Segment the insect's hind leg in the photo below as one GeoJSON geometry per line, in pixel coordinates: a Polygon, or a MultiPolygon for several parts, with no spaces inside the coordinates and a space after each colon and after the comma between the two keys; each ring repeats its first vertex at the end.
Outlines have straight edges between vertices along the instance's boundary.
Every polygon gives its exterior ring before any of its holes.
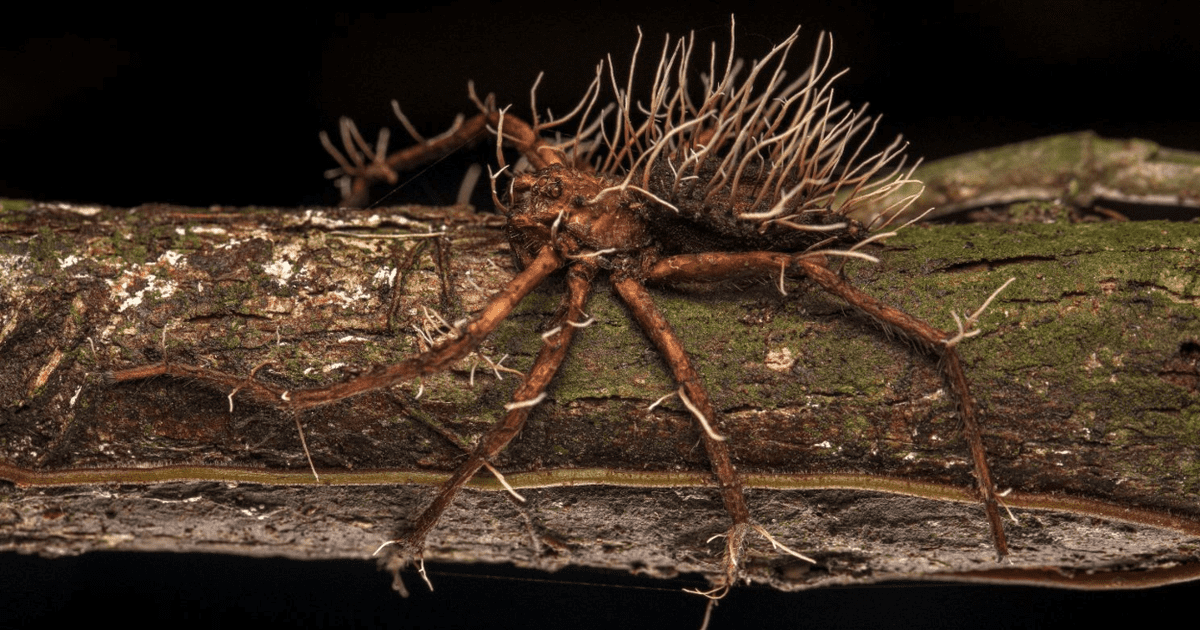
{"type": "Polygon", "coordinates": [[[896,308],[887,305],[855,287],[824,264],[821,256],[796,256],[791,261],[794,266],[827,291],[839,297],[874,320],[889,332],[910,340],[929,352],[939,357],[939,370],[946,385],[957,403],[965,437],[971,452],[980,495],[986,511],[998,559],[1008,555],[1007,540],[1000,515],[997,495],[988,464],[982,434],[977,403],[970,393],[969,386],[956,346],[956,338],[896,308]]]}
{"type": "Polygon", "coordinates": [[[965,438],[971,451],[979,492],[986,511],[997,556],[1002,558],[1008,554],[1008,546],[999,511],[999,502],[988,464],[981,431],[978,407],[969,390],[969,385],[955,345],[964,336],[954,337],[896,308],[887,305],[853,286],[825,264],[825,256],[814,254],[797,255],[769,252],[725,252],[712,254],[674,256],[658,260],[648,271],[646,278],[653,282],[709,282],[751,275],[775,275],[787,268],[799,271],[830,293],[836,295],[877,322],[887,331],[909,340],[939,358],[939,372],[958,405],[965,438]]]}

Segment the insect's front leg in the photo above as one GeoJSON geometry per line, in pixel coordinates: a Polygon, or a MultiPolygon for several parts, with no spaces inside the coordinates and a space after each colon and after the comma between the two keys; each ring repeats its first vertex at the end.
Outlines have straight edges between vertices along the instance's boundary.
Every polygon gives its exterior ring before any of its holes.
{"type": "Polygon", "coordinates": [[[398,173],[413,170],[442,158],[477,142],[490,131],[497,135],[497,145],[507,143],[521,152],[536,170],[561,161],[540,136],[537,127],[503,111],[492,109],[483,111],[465,120],[460,116],[449,130],[438,136],[427,139],[416,134],[393,101],[394,106],[402,121],[419,143],[387,154],[387,146],[390,133],[386,128],[381,131],[375,146],[371,147],[361,135],[352,120],[343,117],[340,122],[340,130],[345,154],[334,145],[325,132],[321,132],[320,139],[324,149],[340,164],[339,168],[327,171],[326,176],[338,180],[342,195],[340,205],[350,207],[363,207],[368,204],[371,185],[384,182],[394,185],[398,182],[398,173]]]}
{"type": "Polygon", "coordinates": [[[583,313],[592,289],[592,283],[596,269],[594,265],[585,261],[574,263],[568,272],[567,280],[568,290],[553,327],[544,337],[545,341],[524,382],[516,391],[503,419],[491,427],[468,458],[442,486],[434,500],[422,513],[404,536],[391,542],[397,545],[396,554],[400,561],[397,568],[409,559],[420,556],[427,536],[464,485],[484,466],[501,452],[523,427],[532,408],[545,398],[546,389],[564,360],[577,329],[586,317],[583,313]]]}

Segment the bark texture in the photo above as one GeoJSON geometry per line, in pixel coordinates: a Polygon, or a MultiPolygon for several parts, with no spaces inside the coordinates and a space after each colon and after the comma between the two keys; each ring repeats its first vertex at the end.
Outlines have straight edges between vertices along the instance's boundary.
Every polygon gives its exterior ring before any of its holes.
{"type": "MultiPolygon", "coordinates": [[[[0,223],[0,479],[0,548],[53,556],[102,549],[200,551],[307,558],[368,557],[380,543],[403,531],[470,445],[503,410],[531,359],[564,288],[557,276],[533,293],[477,353],[432,378],[296,414],[257,405],[201,380],[153,378],[113,384],[111,372],[168,361],[254,377],[288,389],[318,386],[419,353],[451,323],[477,311],[515,272],[499,218],[460,208],[377,208],[369,210],[144,207],[126,209],[3,202],[0,223]],[[296,431],[300,422],[322,481],[313,480],[296,431]]],[[[1009,277],[1017,278],[980,319],[983,332],[960,347],[984,413],[991,468],[1019,523],[1008,522],[1012,560],[996,564],[957,419],[930,360],[803,281],[771,279],[657,289],[653,296],[686,344],[713,398],[740,472],[747,476],[752,517],[784,543],[818,560],[810,566],[753,540],[748,576],[784,588],[902,578],[1016,579],[1082,586],[1129,585],[1188,579],[1200,568],[1200,225],[1149,222],[1114,224],[1006,224],[910,227],[879,251],[880,265],[849,261],[845,272],[861,288],[945,329],[954,329],[951,311],[972,312],[1009,277]]],[[[528,500],[519,504],[485,477],[457,501],[428,539],[428,560],[500,562],[551,569],[568,565],[602,566],[661,575],[717,571],[723,542],[708,540],[728,527],[692,417],[676,398],[648,411],[650,403],[676,389],[662,363],[601,279],[587,310],[597,322],[581,332],[547,398],[496,464],[528,500]]]]}

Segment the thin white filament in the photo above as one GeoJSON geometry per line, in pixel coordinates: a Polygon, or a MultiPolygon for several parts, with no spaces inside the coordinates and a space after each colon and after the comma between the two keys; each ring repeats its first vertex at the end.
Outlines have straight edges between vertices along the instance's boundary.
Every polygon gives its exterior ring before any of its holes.
{"type": "Polygon", "coordinates": [[[676,392],[671,392],[661,397],[654,402],[648,406],[647,411],[651,411],[664,402],[668,399],[676,395],[676,392]]]}
{"type": "Polygon", "coordinates": [[[781,543],[764,528],[760,525],[751,522],[751,527],[771,543],[773,547],[797,558],[813,564],[817,564],[815,560],[791,549],[781,543]]]}
{"type": "Polygon", "coordinates": [[[509,403],[505,405],[506,410],[510,411],[522,408],[533,407],[540,403],[546,398],[547,394],[544,392],[534,398],[523,401],[509,403]]]}
{"type": "Polygon", "coordinates": [[[568,321],[567,324],[576,328],[585,328],[590,326],[597,321],[593,317],[589,317],[587,320],[580,322],[576,322],[568,321]]]}
{"type": "Polygon", "coordinates": [[[309,450],[307,446],[305,435],[300,420],[299,415],[294,415],[296,425],[303,449],[312,472],[316,481],[319,483],[320,479],[316,469],[309,450]]]}
{"type": "Polygon", "coordinates": [[[690,400],[687,396],[683,387],[680,387],[677,392],[681,400],[691,413],[697,418],[705,432],[710,438],[719,441],[723,441],[727,438],[720,435],[715,432],[704,415],[690,400]]]}
{"type": "Polygon", "coordinates": [[[502,486],[515,498],[522,503],[526,502],[526,499],[520,494],[508,483],[503,474],[502,474],[488,462],[484,460],[483,464],[497,479],[502,486]]]}

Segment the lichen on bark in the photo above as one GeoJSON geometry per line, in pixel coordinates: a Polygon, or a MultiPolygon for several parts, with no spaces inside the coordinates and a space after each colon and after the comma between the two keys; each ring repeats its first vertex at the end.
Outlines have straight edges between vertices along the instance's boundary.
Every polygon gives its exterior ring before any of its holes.
{"type": "MultiPolygon", "coordinates": [[[[456,466],[462,448],[443,437],[445,431],[468,443],[496,419],[518,378],[490,365],[526,370],[563,287],[555,278],[529,298],[478,352],[442,375],[303,413],[299,417],[318,469],[344,476],[310,484],[293,416],[239,399],[206,384],[163,378],[113,385],[106,372],[169,360],[244,375],[261,366],[255,377],[289,388],[323,384],[418,353],[446,320],[475,312],[514,272],[498,218],[459,208],[377,208],[366,211],[146,207],[127,209],[5,202],[0,213],[0,392],[5,403],[0,433],[9,518],[0,526],[3,547],[52,554],[96,549],[190,549],[313,557],[365,557],[412,518],[432,492],[426,485],[456,466]],[[133,471],[166,470],[155,483],[135,482],[133,471]]],[[[961,346],[974,391],[986,410],[985,437],[994,473],[1021,521],[1009,526],[1015,567],[1033,575],[1038,567],[1113,572],[1197,564],[1200,320],[1196,224],[1152,223],[912,226],[878,250],[881,264],[847,263],[845,273],[861,288],[943,328],[953,329],[952,312],[972,311],[1008,277],[1017,277],[981,319],[982,334],[961,346]]],[[[784,588],[898,577],[944,577],[994,569],[981,507],[971,503],[971,470],[952,407],[929,360],[804,282],[767,280],[656,290],[656,299],[691,353],[725,421],[739,470],[752,478],[751,508],[778,538],[820,561],[811,569],[758,549],[749,575],[784,588]]],[[[663,574],[714,570],[721,549],[706,540],[726,527],[691,416],[676,400],[647,411],[648,404],[674,389],[659,359],[613,297],[602,291],[588,308],[598,323],[581,333],[546,401],[495,465],[527,485],[525,506],[483,489],[466,493],[430,539],[430,559],[506,561],[548,568],[578,563],[663,574]],[[555,471],[594,470],[568,485],[555,471]]]]}

